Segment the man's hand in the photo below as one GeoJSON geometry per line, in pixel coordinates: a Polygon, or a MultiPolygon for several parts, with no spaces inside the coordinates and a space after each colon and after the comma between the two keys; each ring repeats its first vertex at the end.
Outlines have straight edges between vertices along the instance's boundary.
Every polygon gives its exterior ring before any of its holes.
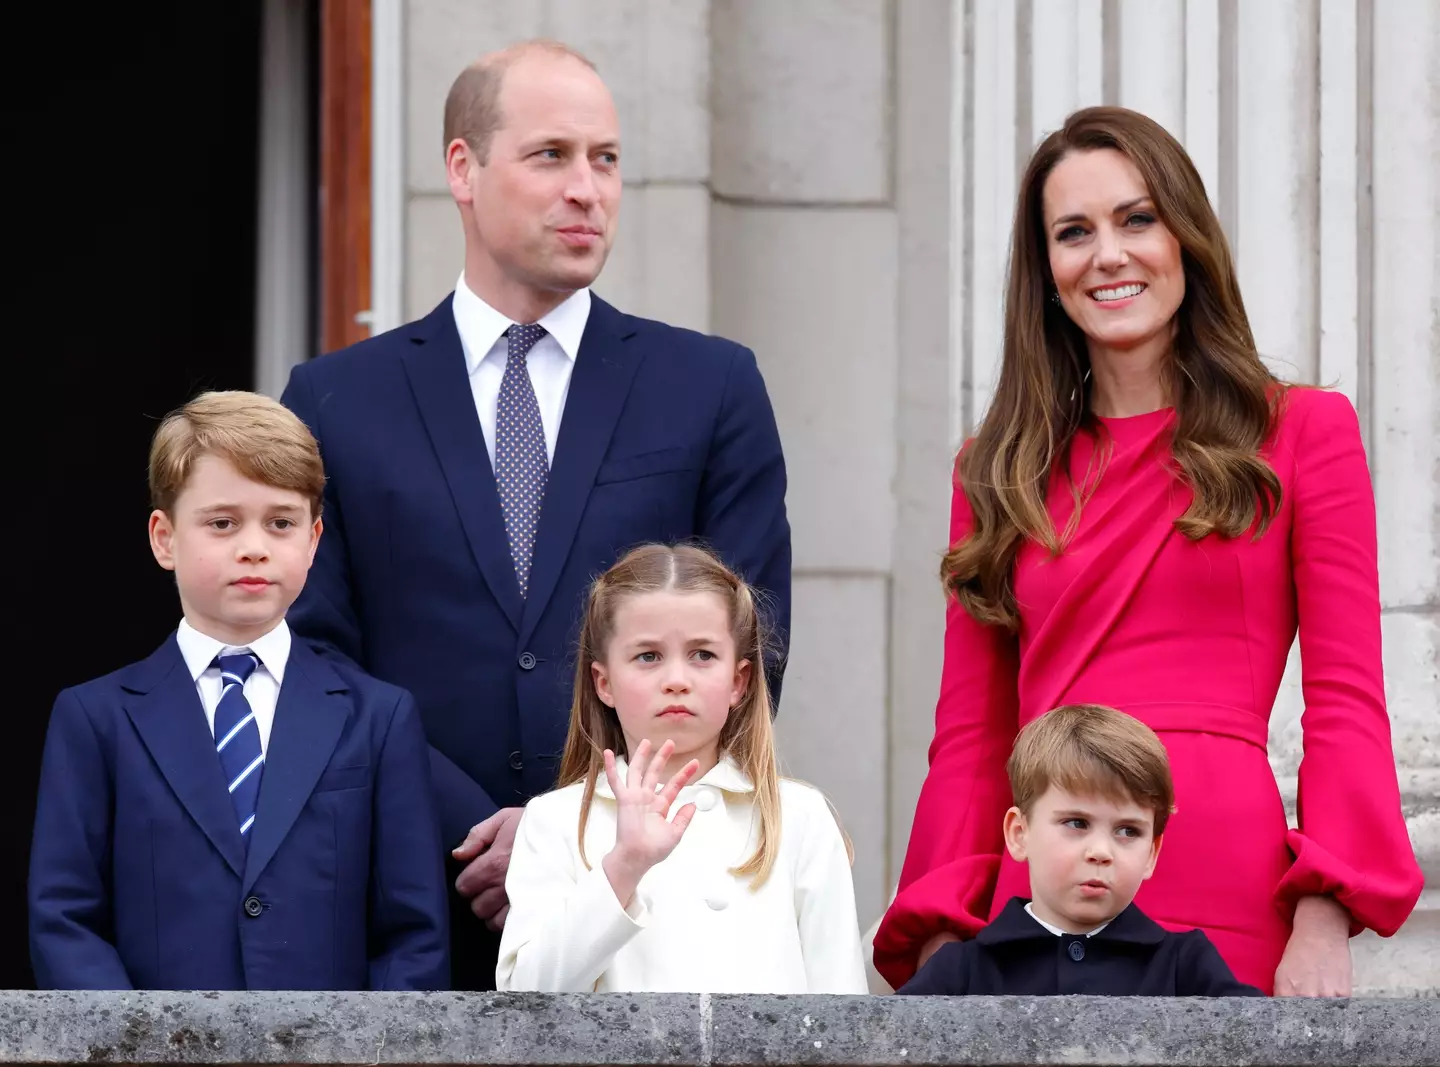
{"type": "Polygon", "coordinates": [[[509,906],[505,890],[505,879],[512,852],[515,835],[523,808],[511,807],[502,809],[472,828],[461,845],[451,851],[455,859],[469,863],[456,879],[456,890],[470,901],[471,910],[490,930],[498,932],[503,927],[509,906]]]}

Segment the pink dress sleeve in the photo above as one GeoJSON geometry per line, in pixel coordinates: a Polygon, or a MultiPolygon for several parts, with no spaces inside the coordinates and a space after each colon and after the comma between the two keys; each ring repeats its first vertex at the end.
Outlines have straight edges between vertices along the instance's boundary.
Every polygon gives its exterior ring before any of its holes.
{"type": "Polygon", "coordinates": [[[1303,698],[1303,758],[1299,769],[1298,826],[1288,837],[1296,860],[1277,888],[1277,903],[1289,914],[1300,897],[1332,894],[1353,916],[1352,933],[1366,927],[1388,937],[1406,920],[1424,884],[1403,820],[1383,684],[1375,502],[1355,410],[1343,395],[1312,390],[1292,390],[1286,417],[1299,420],[1294,440],[1292,551],[1302,666],[1303,698]]]}
{"type": "MultiPolygon", "coordinates": [[[[895,989],[915,973],[918,952],[933,935],[945,931],[968,937],[987,924],[1003,846],[1001,823],[1012,798],[1004,768],[1018,729],[1018,648],[1016,638],[1000,628],[980,625],[952,600],[947,615],[943,672],[936,714],[936,732],[929,751],[929,770],[920,794],[897,895],[874,938],[876,968],[895,989]]],[[[967,534],[973,521],[966,497],[957,483],[952,502],[951,545],[967,534]]]]}

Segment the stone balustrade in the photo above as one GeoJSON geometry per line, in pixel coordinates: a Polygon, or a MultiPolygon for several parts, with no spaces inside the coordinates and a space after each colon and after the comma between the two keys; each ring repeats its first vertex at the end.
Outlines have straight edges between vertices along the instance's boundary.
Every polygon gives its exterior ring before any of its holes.
{"type": "Polygon", "coordinates": [[[1065,997],[925,998],[812,996],[629,995],[111,992],[11,992],[0,992],[0,1064],[433,1064],[548,1065],[626,1064],[635,1067],[727,1067],[731,1065],[890,1067],[905,1065],[1068,1065],[1332,1067],[1440,1064],[1440,999],[1289,1000],[1065,997]]]}

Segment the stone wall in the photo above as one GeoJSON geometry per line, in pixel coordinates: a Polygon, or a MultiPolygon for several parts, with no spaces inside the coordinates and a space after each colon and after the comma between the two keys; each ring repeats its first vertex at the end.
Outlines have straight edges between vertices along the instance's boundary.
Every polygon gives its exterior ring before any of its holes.
{"type": "MultiPolygon", "coordinates": [[[[993,382],[1002,325],[1000,295],[1016,172],[1034,144],[1076,106],[1109,101],[1141,108],[1167,125],[1191,150],[1236,247],[1246,300],[1261,349],[1287,378],[1336,385],[1356,402],[1366,432],[1379,507],[1387,685],[1406,814],[1431,887],[1440,885],[1440,414],[1440,4],[1383,0],[841,0],[404,0],[406,154],[404,303],[410,317],[424,313],[450,289],[462,266],[459,226],[443,180],[439,116],[450,79],[479,53],[529,35],[556,36],[590,54],[613,89],[621,116],[626,184],[618,245],[596,291],[628,311],[730,336],[756,349],[775,405],[789,463],[795,555],[794,636],[780,735],[786,769],[828,790],[856,842],[856,895],[864,924],[879,918],[898,874],[925,765],[940,667],[943,609],[936,573],[946,536],[953,450],[983,412],[993,382]]],[[[1399,938],[1356,942],[1360,991],[1440,990],[1440,896],[1433,887],[1399,938]]],[[[1299,661],[1295,656],[1272,721],[1271,758],[1290,797],[1301,752],[1299,661]]]]}
{"type": "Polygon", "coordinates": [[[905,1065],[1069,1065],[1339,1067],[1405,1067],[1440,1063],[1440,1002],[1279,1000],[1251,999],[789,997],[662,995],[199,993],[0,993],[0,1063],[51,1064],[474,1064],[565,1067],[598,1064],[716,1067],[742,1064],[890,1067],[905,1065]]]}

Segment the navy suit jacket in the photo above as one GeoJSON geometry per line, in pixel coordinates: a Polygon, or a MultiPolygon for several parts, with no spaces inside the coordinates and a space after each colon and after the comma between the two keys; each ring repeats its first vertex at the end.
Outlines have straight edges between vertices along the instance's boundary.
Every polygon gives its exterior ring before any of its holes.
{"type": "Polygon", "coordinates": [[[1028,900],[1013,897],[998,916],[972,939],[943,945],[899,992],[904,995],[1027,995],[1262,996],[1259,989],[1238,981],[1203,931],[1167,932],[1132,903],[1094,936],[1054,935],[1023,910],[1028,900]]]}
{"type": "Polygon", "coordinates": [[[449,297],[422,320],[294,368],[282,400],[306,421],[320,442],[326,466],[325,530],[306,588],[288,616],[293,628],[414,694],[430,745],[444,839],[454,847],[474,823],[553,787],[567,729],[579,616],[589,583],[627,549],[640,542],[703,539],[768,597],[771,628],[781,651],[768,666],[772,684],[778,687],[790,601],[790,534],[784,504],[786,473],[772,409],[753,354],[735,343],[625,315],[594,296],[567,395],[536,535],[527,599],[519,594],[497,490],[449,297]]]}
{"type": "Polygon", "coordinates": [[[449,977],[446,892],[423,734],[409,694],[318,655],[296,638],[279,693],[248,849],[239,827],[196,687],[173,635],[148,659],[61,693],[52,713],[44,752],[29,880],[30,947],[40,988],[144,989],[446,989],[449,977]]]}

